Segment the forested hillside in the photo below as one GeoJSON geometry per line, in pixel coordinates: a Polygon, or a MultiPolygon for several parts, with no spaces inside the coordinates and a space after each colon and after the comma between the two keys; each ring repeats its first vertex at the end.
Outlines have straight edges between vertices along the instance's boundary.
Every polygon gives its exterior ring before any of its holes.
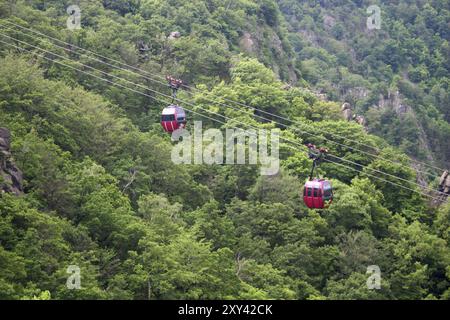
{"type": "Polygon", "coordinates": [[[296,53],[297,61],[296,65],[304,79],[332,99],[346,101],[352,104],[356,112],[366,115],[369,131],[385,138],[390,143],[400,147],[411,156],[445,166],[449,165],[450,146],[449,142],[450,134],[450,1],[371,1],[367,0],[353,1],[342,0],[334,1],[311,1],[277,0],[279,5],[289,25],[289,34],[288,38],[296,53]],[[380,29],[367,30],[367,18],[374,12],[365,12],[372,5],[378,5],[380,9],[380,29]]]}
{"type": "Polygon", "coordinates": [[[439,173],[429,171],[425,187],[418,186],[415,162],[406,154],[441,167],[449,164],[449,1],[420,1],[405,8],[405,1],[387,1],[380,4],[387,16],[381,30],[364,35],[367,1],[359,1],[191,0],[74,1],[81,9],[81,30],[67,29],[69,1],[0,1],[0,128],[5,128],[0,139],[0,299],[450,299],[450,203],[432,203],[439,173]],[[272,176],[262,176],[257,165],[176,165],[171,161],[172,140],[159,125],[161,111],[170,101],[170,90],[163,82],[105,64],[107,57],[152,75],[174,75],[190,86],[178,94],[188,111],[188,130],[194,120],[203,120],[203,128],[281,128],[280,172],[272,176]],[[301,192],[312,166],[305,143],[324,146],[340,160],[321,163],[317,174],[333,181],[334,201],[327,210],[309,210],[302,201],[301,192]],[[408,116],[399,115],[394,108],[374,106],[396,92],[411,110],[408,116]],[[341,105],[346,101],[367,118],[367,127],[342,118],[341,105]],[[81,289],[72,290],[66,286],[68,266],[79,266],[81,274],[81,289]],[[367,268],[375,265],[381,269],[381,289],[369,290],[367,268]],[[422,127],[429,151],[417,147],[417,123],[422,127]],[[209,111],[221,116],[221,123],[205,117],[209,111]],[[227,101],[239,101],[235,108],[227,108],[227,101]],[[360,89],[367,92],[362,98],[353,93],[360,89]],[[332,17],[332,24],[323,23],[325,15],[332,17]],[[294,122],[278,124],[280,117],[294,122]],[[258,109],[250,114],[244,106],[258,109]]]}

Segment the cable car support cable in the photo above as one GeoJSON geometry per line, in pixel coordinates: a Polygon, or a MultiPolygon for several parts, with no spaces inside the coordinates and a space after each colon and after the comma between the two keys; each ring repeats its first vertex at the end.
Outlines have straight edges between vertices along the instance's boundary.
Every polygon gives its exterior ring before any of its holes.
{"type": "MultiPolygon", "coordinates": [[[[50,61],[86,74],[94,77],[98,79],[109,83],[115,86],[118,86],[131,91],[151,98],[161,102],[165,102],[164,101],[153,96],[151,96],[145,93],[122,85],[96,75],[63,63],[47,57],[44,55],[38,54],[29,50],[7,42],[0,40],[0,42],[8,45],[37,55],[45,59],[50,61]]],[[[348,166],[326,159],[324,160],[355,171],[385,182],[404,188],[430,198],[437,200],[440,199],[427,194],[392,182],[364,172],[348,166]]],[[[216,122],[221,123],[226,125],[227,123],[194,111],[189,109],[186,109],[190,112],[209,119],[216,122]]],[[[2,35],[11,39],[30,45],[48,53],[58,56],[58,55],[49,51],[0,33],[2,35]]],[[[132,83],[132,82],[127,80],[107,73],[92,67],[85,65],[84,66],[112,77],[132,83]]],[[[230,120],[236,121],[235,119],[229,118],[211,111],[200,108],[202,110],[230,120]]],[[[347,160],[336,156],[332,156],[343,161],[349,161],[347,160]]],[[[166,97],[171,97],[169,96],[154,90],[159,94],[166,97]]],[[[291,143],[296,143],[292,141],[282,138],[284,140],[291,143]]],[[[299,151],[300,149],[287,146],[290,148],[299,151]]],[[[72,61],[70,59],[60,56],[64,59],[72,61]]],[[[180,98],[175,100],[183,102],[180,98]]],[[[379,171],[381,174],[387,174],[383,172],[379,171]]],[[[400,177],[392,176],[397,179],[400,177]]],[[[299,146],[304,146],[298,143],[297,143],[299,146]]],[[[139,84],[133,83],[135,85],[139,84]]]]}
{"type": "MultiPolygon", "coordinates": [[[[9,21],[3,21],[15,26],[59,42],[89,53],[101,58],[109,60],[126,67],[125,69],[108,63],[104,61],[90,57],[88,58],[120,70],[130,72],[151,81],[165,85],[163,82],[142,75],[141,72],[163,79],[163,77],[135,67],[126,64],[120,61],[107,57],[101,55],[94,52],[58,39],[47,35],[29,28],[27,28],[9,21]],[[135,70],[140,72],[139,73],[131,71],[128,68],[135,70]]],[[[249,109],[263,113],[284,120],[288,121],[294,124],[302,125],[301,123],[269,112],[246,105],[242,103],[221,97],[221,99],[231,102],[249,109]]],[[[365,151],[323,137],[323,139],[337,145],[374,157],[396,164],[400,164],[399,163],[365,151]]],[[[255,114],[251,114],[254,116],[264,120],[271,121],[286,128],[313,136],[317,135],[304,130],[301,130],[295,127],[291,128],[284,124],[255,114]]],[[[346,137],[333,133],[327,133],[327,134],[367,147],[381,153],[380,149],[346,137]]],[[[442,171],[444,171],[444,169],[410,158],[410,161],[442,171]]],[[[235,107],[206,98],[210,101],[226,107],[230,107],[237,110],[244,111],[240,108],[236,109],[235,107]]],[[[181,86],[199,92],[204,92],[201,90],[182,83],[181,86]]],[[[71,49],[66,48],[54,44],[54,45],[70,52],[79,53],[71,49]]],[[[416,169],[416,171],[434,177],[434,174],[416,169]]],[[[20,31],[24,35],[31,36],[20,31]]]]}

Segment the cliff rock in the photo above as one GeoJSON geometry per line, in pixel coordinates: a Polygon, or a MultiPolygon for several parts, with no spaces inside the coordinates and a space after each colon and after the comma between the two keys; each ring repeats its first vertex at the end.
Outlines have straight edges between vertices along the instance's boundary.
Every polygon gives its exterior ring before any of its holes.
{"type": "Polygon", "coordinates": [[[8,129],[4,128],[0,128],[0,193],[6,193],[4,192],[11,193],[17,195],[23,194],[23,177],[22,173],[19,168],[15,165],[10,149],[11,135],[8,129]]]}

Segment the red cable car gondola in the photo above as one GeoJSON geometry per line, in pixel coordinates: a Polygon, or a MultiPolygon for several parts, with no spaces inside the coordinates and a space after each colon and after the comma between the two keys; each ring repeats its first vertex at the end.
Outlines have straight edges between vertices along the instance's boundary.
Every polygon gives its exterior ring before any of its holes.
{"type": "Polygon", "coordinates": [[[313,144],[308,144],[309,152],[309,157],[313,160],[313,164],[309,180],[305,184],[303,192],[303,200],[305,204],[308,208],[315,209],[321,209],[328,208],[331,203],[333,199],[333,192],[331,183],[327,180],[323,179],[313,179],[314,171],[315,168],[320,162],[328,151],[327,149],[323,148],[317,149],[313,144]]]}
{"type": "Polygon", "coordinates": [[[163,128],[166,132],[171,133],[176,130],[186,127],[186,114],[184,109],[177,105],[173,104],[176,99],[176,95],[178,90],[183,84],[181,80],[174,78],[170,76],[166,76],[169,86],[172,90],[172,104],[167,107],[163,109],[161,117],[161,124],[163,128]]]}
{"type": "Polygon", "coordinates": [[[315,179],[310,181],[307,181],[304,187],[303,198],[305,204],[308,208],[315,209],[321,209],[328,208],[331,203],[333,199],[333,195],[331,183],[327,180],[321,179],[315,179]]]}
{"type": "Polygon", "coordinates": [[[163,109],[161,117],[161,124],[163,128],[166,132],[171,133],[176,130],[185,127],[186,123],[186,115],[184,109],[176,105],[171,105],[163,109]]]}

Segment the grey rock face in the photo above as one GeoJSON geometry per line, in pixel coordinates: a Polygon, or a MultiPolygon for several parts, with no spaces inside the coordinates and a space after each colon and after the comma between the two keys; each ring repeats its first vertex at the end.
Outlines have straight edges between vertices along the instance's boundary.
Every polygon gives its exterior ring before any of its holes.
{"type": "Polygon", "coordinates": [[[0,192],[5,193],[11,193],[17,195],[23,194],[23,175],[19,168],[15,165],[10,149],[11,139],[11,135],[8,129],[4,128],[0,128],[0,192]]]}

